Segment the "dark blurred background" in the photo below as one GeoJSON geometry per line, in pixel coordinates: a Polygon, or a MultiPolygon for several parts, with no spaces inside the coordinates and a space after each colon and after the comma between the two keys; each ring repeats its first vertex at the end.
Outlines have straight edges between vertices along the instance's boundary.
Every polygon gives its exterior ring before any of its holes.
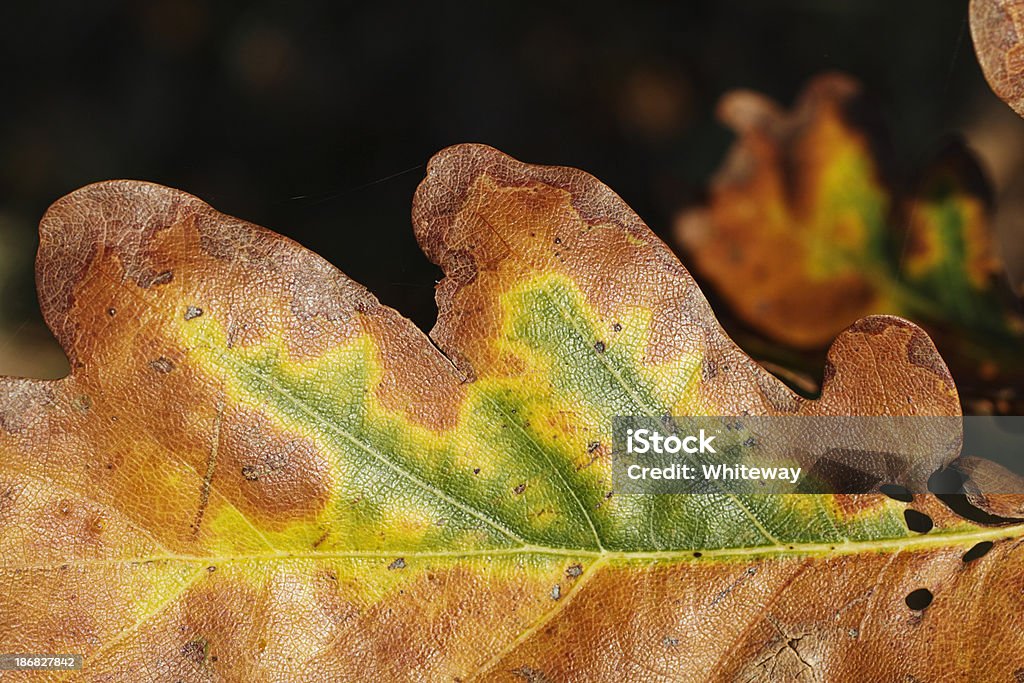
{"type": "Polygon", "coordinates": [[[575,7],[551,3],[426,3],[254,2],[243,5],[165,0],[145,3],[92,2],[6,3],[0,11],[0,48],[3,82],[0,115],[0,374],[61,376],[63,359],[41,325],[32,279],[36,224],[49,202],[84,184],[110,178],[142,178],[193,192],[220,210],[272,228],[314,249],[427,330],[434,319],[433,286],[440,273],[422,256],[411,233],[409,203],[431,153],[456,142],[484,141],[526,161],[576,166],[592,172],[621,194],[658,233],[666,236],[674,211],[697,199],[732,138],[713,118],[714,102],[729,88],[752,87],[789,104],[807,78],[824,70],[844,70],[861,80],[876,100],[891,132],[897,165],[912,168],[933,151],[943,133],[961,130],[981,154],[1000,191],[1019,170],[1024,123],[990,93],[977,66],[967,24],[967,0],[812,0],[679,2],[666,4],[588,2],[575,7]]]}

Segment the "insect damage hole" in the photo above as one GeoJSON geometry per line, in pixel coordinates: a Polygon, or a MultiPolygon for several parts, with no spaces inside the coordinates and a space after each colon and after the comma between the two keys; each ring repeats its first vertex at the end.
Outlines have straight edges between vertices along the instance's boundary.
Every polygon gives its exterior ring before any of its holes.
{"type": "Polygon", "coordinates": [[[930,516],[915,510],[907,509],[904,513],[905,522],[909,530],[919,533],[927,533],[933,528],[934,524],[930,516]]]}
{"type": "Polygon", "coordinates": [[[906,605],[912,610],[917,611],[921,611],[927,608],[931,603],[933,599],[933,594],[926,588],[919,588],[908,594],[905,598],[906,605]]]}
{"type": "Polygon", "coordinates": [[[892,499],[900,502],[909,503],[913,502],[913,496],[905,487],[895,484],[884,484],[879,487],[880,492],[892,499]]]}
{"type": "Polygon", "coordinates": [[[981,558],[990,551],[994,544],[992,541],[983,541],[976,544],[971,548],[962,556],[962,560],[965,564],[981,558]]]}

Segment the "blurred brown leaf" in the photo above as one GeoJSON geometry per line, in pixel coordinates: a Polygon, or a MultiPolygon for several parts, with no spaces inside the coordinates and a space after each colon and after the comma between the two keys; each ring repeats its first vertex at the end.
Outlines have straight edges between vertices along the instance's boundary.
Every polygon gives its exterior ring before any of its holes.
{"type": "Polygon", "coordinates": [[[737,91],[727,94],[719,104],[718,115],[738,136],[723,165],[713,178],[707,204],[681,213],[675,228],[678,243],[689,252],[690,262],[744,322],[771,339],[797,349],[819,349],[861,316],[880,313],[903,315],[927,325],[951,364],[986,382],[1001,382],[1021,368],[1016,350],[1021,337],[1021,320],[1007,304],[1011,298],[992,237],[990,189],[973,155],[960,141],[951,141],[923,168],[911,193],[898,193],[886,173],[884,135],[857,81],[840,74],[824,74],[810,81],[791,112],[755,92],[737,91]]]}

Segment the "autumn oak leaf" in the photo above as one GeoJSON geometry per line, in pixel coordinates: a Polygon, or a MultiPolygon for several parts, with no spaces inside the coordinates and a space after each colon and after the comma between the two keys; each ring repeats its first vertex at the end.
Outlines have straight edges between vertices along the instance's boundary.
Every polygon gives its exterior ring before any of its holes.
{"type": "Polygon", "coordinates": [[[762,336],[796,349],[822,349],[841,331],[861,317],[876,314],[902,315],[926,325],[956,371],[973,381],[966,389],[968,400],[994,393],[983,385],[1012,386],[1024,373],[1018,351],[1024,328],[993,239],[989,187],[974,156],[959,140],[948,140],[902,192],[890,175],[886,137],[874,109],[855,79],[832,72],[812,79],[790,111],[758,93],[740,90],[729,93],[719,102],[718,117],[738,135],[711,183],[707,203],[680,212],[674,234],[698,273],[722,297],[737,317],[762,336]]]}
{"type": "Polygon", "coordinates": [[[971,0],[969,12],[970,31],[976,54],[985,77],[995,94],[1020,115],[1024,116],[1024,40],[1024,0],[971,0]]]}
{"type": "Polygon", "coordinates": [[[611,420],[614,415],[959,415],[958,393],[927,335],[899,317],[868,317],[841,333],[832,345],[821,399],[802,400],[748,357],[724,334],[702,294],[676,257],[610,189],[579,170],[525,165],[489,147],[460,144],[436,155],[414,199],[413,220],[419,243],[446,274],[438,289],[439,320],[429,337],[322,259],[286,238],[219,212],[184,192],[141,182],[119,181],[90,185],[58,201],[43,218],[36,273],[43,315],[70,359],[71,375],[59,381],[0,379],[0,652],[83,653],[82,681],[583,680],[1011,680],[1024,652],[1020,526],[984,528],[960,519],[928,495],[904,503],[879,495],[611,495],[611,420]],[[908,528],[910,510],[934,523],[928,534],[908,528]]]}

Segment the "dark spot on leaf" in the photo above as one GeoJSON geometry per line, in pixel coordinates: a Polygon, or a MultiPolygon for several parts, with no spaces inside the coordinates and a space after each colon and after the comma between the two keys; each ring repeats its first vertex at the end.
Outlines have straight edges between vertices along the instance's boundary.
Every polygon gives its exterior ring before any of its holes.
{"type": "Polygon", "coordinates": [[[702,552],[698,551],[696,551],[692,553],[692,554],[694,558],[700,558],[703,556],[702,552]]]}
{"type": "Polygon", "coordinates": [[[930,516],[915,510],[908,509],[904,511],[905,520],[909,530],[919,533],[926,533],[930,531],[934,525],[930,516]]]}
{"type": "Polygon", "coordinates": [[[717,376],[718,370],[717,362],[713,360],[708,360],[703,363],[701,370],[702,379],[706,381],[710,380],[717,376]]]}
{"type": "Polygon", "coordinates": [[[554,239],[554,243],[557,244],[561,244],[561,240],[562,241],[560,237],[555,237],[554,239]]]}
{"type": "Polygon", "coordinates": [[[587,452],[592,454],[600,448],[600,442],[595,441],[589,443],[587,447],[587,452]]]}
{"type": "Polygon", "coordinates": [[[905,601],[908,607],[915,611],[919,611],[923,610],[929,606],[933,599],[933,594],[926,588],[920,588],[913,591],[906,596],[905,601]]]}
{"type": "Polygon", "coordinates": [[[595,350],[599,353],[604,353],[605,349],[605,344],[601,341],[597,341],[594,345],[595,350]]]}
{"type": "Polygon", "coordinates": [[[516,495],[520,495],[521,494],[525,491],[527,486],[526,483],[520,483],[520,484],[516,486],[513,490],[516,495]]]}
{"type": "Polygon", "coordinates": [[[824,365],[822,383],[824,384],[830,382],[834,377],[836,373],[835,367],[830,361],[826,361],[824,365]]]}
{"type": "Polygon", "coordinates": [[[243,466],[241,471],[244,478],[249,481],[257,481],[266,476],[278,471],[287,466],[288,462],[289,453],[280,451],[271,451],[260,454],[262,461],[252,464],[248,464],[243,466]]]}
{"type": "Polygon", "coordinates": [[[404,558],[396,558],[388,567],[389,570],[398,570],[403,569],[407,566],[404,558]]]}
{"type": "Polygon", "coordinates": [[[207,657],[208,646],[208,642],[205,638],[197,637],[187,642],[181,647],[180,652],[184,658],[197,664],[202,664],[207,657]]]}
{"type": "Polygon", "coordinates": [[[560,584],[556,584],[551,590],[550,595],[552,600],[559,600],[561,597],[561,591],[560,584]]]}
{"type": "Polygon", "coordinates": [[[574,578],[578,577],[583,574],[583,570],[582,565],[578,563],[571,565],[567,568],[565,573],[568,578],[574,578]]]}
{"type": "Polygon", "coordinates": [[[148,287],[163,285],[169,283],[173,280],[173,271],[164,271],[151,277],[144,277],[141,279],[139,284],[144,288],[150,288],[148,287]]]}
{"type": "Polygon", "coordinates": [[[215,565],[211,565],[207,567],[207,571],[210,573],[212,573],[216,571],[217,567],[215,565]]]}
{"type": "Polygon", "coordinates": [[[163,356],[162,356],[157,359],[150,362],[149,366],[155,371],[162,374],[166,374],[174,370],[175,364],[169,359],[163,356]]]}
{"type": "Polygon", "coordinates": [[[473,473],[474,475],[478,475],[480,473],[481,469],[478,467],[473,469],[473,473]]]}
{"type": "Polygon", "coordinates": [[[967,563],[979,559],[988,553],[994,545],[992,541],[983,541],[976,544],[962,556],[962,562],[967,563]]]}
{"type": "Polygon", "coordinates": [[[184,315],[184,320],[191,320],[202,316],[203,312],[201,308],[194,306],[188,306],[184,315]]]}
{"type": "Polygon", "coordinates": [[[542,671],[525,665],[517,669],[511,671],[512,674],[530,683],[550,683],[550,678],[542,671]]]}
{"type": "Polygon", "coordinates": [[[913,496],[905,487],[895,484],[884,484],[879,487],[879,491],[890,498],[901,502],[908,503],[913,502],[913,496]]]}
{"type": "Polygon", "coordinates": [[[679,642],[677,638],[667,636],[662,639],[662,644],[666,647],[673,647],[678,646],[679,642]]]}
{"type": "Polygon", "coordinates": [[[107,314],[111,317],[112,317],[116,315],[116,310],[114,307],[110,307],[109,309],[108,307],[107,314]]]}
{"type": "Polygon", "coordinates": [[[615,332],[619,332],[623,329],[620,323],[614,323],[612,327],[613,331],[615,332]]]}

